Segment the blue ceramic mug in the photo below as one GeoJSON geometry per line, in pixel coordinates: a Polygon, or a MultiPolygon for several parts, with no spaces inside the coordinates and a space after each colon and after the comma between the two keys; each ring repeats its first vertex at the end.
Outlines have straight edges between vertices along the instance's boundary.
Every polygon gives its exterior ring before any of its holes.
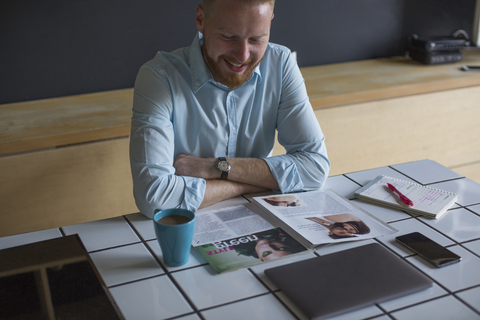
{"type": "Polygon", "coordinates": [[[163,260],[166,265],[175,267],[184,265],[188,262],[190,254],[190,249],[192,242],[194,233],[195,221],[195,214],[191,211],[183,209],[165,209],[155,213],[153,221],[156,235],[163,254],[163,260]]]}

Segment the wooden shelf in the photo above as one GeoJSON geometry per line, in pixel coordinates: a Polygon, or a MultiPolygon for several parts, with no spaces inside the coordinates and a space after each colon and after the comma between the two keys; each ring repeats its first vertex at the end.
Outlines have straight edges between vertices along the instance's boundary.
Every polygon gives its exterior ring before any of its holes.
{"type": "Polygon", "coordinates": [[[125,89],[63,97],[0,105],[0,155],[10,154],[48,148],[128,136],[130,132],[130,120],[132,115],[133,89],[125,89]]]}
{"type": "Polygon", "coordinates": [[[469,72],[461,71],[461,66],[465,64],[470,65],[480,65],[480,49],[474,49],[464,50],[462,62],[437,65],[423,65],[417,62],[407,60],[402,57],[376,59],[302,68],[302,73],[304,77],[311,102],[314,109],[406,96],[476,86],[480,85],[480,72],[473,71],[469,72]]]}

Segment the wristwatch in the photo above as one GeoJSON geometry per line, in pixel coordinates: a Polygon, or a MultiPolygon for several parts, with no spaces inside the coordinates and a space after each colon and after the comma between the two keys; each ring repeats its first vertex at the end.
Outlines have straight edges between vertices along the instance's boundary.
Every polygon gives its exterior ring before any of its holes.
{"type": "Polygon", "coordinates": [[[226,157],[219,157],[219,162],[217,163],[217,167],[221,172],[221,178],[222,180],[226,180],[231,169],[231,166],[229,162],[227,161],[226,157]]]}

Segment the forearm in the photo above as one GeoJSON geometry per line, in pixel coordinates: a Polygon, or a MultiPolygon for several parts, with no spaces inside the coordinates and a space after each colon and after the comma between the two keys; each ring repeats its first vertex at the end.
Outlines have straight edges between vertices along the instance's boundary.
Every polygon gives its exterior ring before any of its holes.
{"type": "Polygon", "coordinates": [[[270,170],[267,164],[263,159],[249,158],[231,158],[227,160],[229,161],[232,167],[228,177],[229,180],[253,185],[265,188],[266,189],[271,189],[278,190],[279,188],[278,184],[270,170]]]}
{"type": "Polygon", "coordinates": [[[199,208],[203,208],[214,204],[223,200],[238,196],[243,194],[250,193],[254,193],[264,191],[268,189],[264,188],[228,180],[212,179],[214,180],[206,180],[206,187],[203,200],[199,208]]]}
{"type": "MultiPolygon", "coordinates": [[[[278,184],[270,170],[269,166],[267,164],[263,159],[251,158],[228,158],[228,160],[231,165],[231,169],[228,175],[228,181],[259,187],[266,189],[273,189],[278,190],[278,184]]],[[[216,166],[218,162],[218,158],[199,158],[183,155],[179,155],[175,160],[174,165],[177,175],[196,177],[202,178],[206,180],[220,179],[221,173],[216,166]]]]}

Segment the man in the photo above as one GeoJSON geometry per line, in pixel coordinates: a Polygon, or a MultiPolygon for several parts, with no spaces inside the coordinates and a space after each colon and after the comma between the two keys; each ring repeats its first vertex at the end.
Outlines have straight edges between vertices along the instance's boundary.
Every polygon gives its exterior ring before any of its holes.
{"type": "Polygon", "coordinates": [[[130,154],[135,197],[138,208],[145,216],[152,217],[156,209],[183,208],[193,211],[234,196],[271,189],[286,193],[320,188],[328,175],[330,164],[328,160],[322,132],[312,110],[298,66],[287,48],[269,43],[271,21],[273,17],[274,0],[204,0],[202,5],[198,5],[195,19],[198,33],[191,46],[168,53],[158,53],[155,58],[141,67],[135,85],[130,154]],[[275,139],[277,129],[279,142],[286,148],[287,154],[270,157],[275,139]]]}

